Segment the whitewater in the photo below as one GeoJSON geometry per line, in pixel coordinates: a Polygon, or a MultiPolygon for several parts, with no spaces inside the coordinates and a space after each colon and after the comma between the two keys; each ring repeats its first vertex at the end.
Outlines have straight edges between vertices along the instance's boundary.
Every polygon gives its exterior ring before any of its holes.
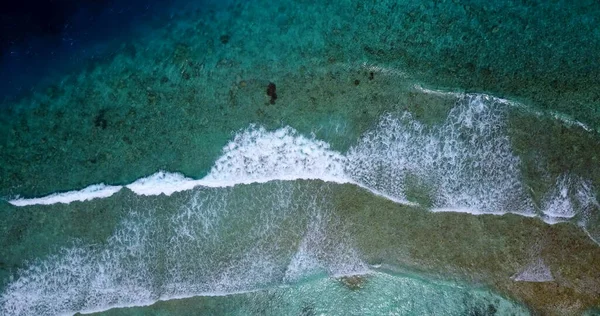
{"type": "MultiPolygon", "coordinates": [[[[16,206],[45,205],[108,198],[125,189],[141,197],[170,196],[178,192],[193,192],[172,215],[164,215],[142,199],[128,214],[103,247],[90,247],[76,243],[45,259],[31,264],[9,283],[0,297],[0,310],[9,315],[46,314],[66,314],[101,311],[116,307],[148,305],[160,300],[189,297],[247,293],[284,284],[294,284],[307,276],[322,273],[335,277],[375,273],[376,268],[364,262],[354,244],[352,236],[345,235],[331,212],[334,207],[327,192],[313,192],[307,183],[296,184],[294,180],[321,180],[325,183],[355,185],[394,202],[437,212],[451,212],[500,215],[509,213],[538,218],[549,224],[572,221],[587,232],[589,214],[598,210],[599,204],[590,180],[566,174],[560,175],[540,203],[534,202],[522,180],[519,158],[513,154],[506,128],[509,107],[501,100],[486,96],[466,94],[459,97],[443,122],[432,126],[424,125],[407,112],[384,114],[374,127],[359,138],[356,144],[343,153],[333,150],[327,142],[302,135],[290,126],[271,131],[254,124],[236,134],[223,148],[222,153],[206,176],[200,179],[192,179],[182,174],[161,171],[126,185],[94,184],[83,189],[36,198],[15,198],[7,201],[16,206]],[[225,236],[231,224],[245,226],[249,222],[246,236],[225,236]],[[290,250],[272,240],[300,239],[297,247],[290,250]],[[410,192],[416,188],[428,191],[429,200],[415,199],[410,192]],[[167,258],[164,270],[158,273],[152,268],[162,258],[167,258]],[[293,218],[294,228],[284,229],[286,222],[293,218]],[[198,261],[197,254],[210,254],[198,261]],[[224,262],[232,253],[236,258],[224,262]],[[224,243],[233,248],[222,249],[224,243]]],[[[545,282],[553,280],[552,272],[540,261],[534,261],[511,277],[516,281],[545,282]]],[[[597,239],[588,232],[588,236],[598,244],[597,239]]]]}
{"type": "MultiPolygon", "coordinates": [[[[475,215],[512,213],[530,217],[537,216],[549,224],[567,221],[581,213],[579,225],[585,227],[587,214],[599,206],[590,180],[565,174],[556,179],[556,186],[546,194],[540,206],[536,205],[521,182],[520,159],[512,153],[505,127],[509,107],[524,107],[518,103],[482,94],[464,94],[431,90],[416,86],[418,91],[459,99],[442,126],[427,127],[407,112],[397,115],[385,113],[375,128],[366,133],[345,154],[332,150],[327,142],[311,137],[305,137],[289,126],[271,131],[255,124],[240,132],[223,148],[222,153],[206,176],[200,179],[192,179],[180,173],[161,171],[123,186],[119,185],[94,184],[80,190],[52,194],[44,197],[7,199],[14,206],[47,205],[109,197],[126,188],[139,195],[167,195],[200,187],[223,188],[240,184],[263,183],[271,181],[316,180],[342,184],[351,183],[397,203],[425,207],[434,212],[461,212],[475,215]],[[422,205],[417,201],[411,201],[406,197],[407,186],[416,185],[410,181],[416,176],[419,183],[435,193],[432,205],[422,205]]],[[[563,124],[578,126],[590,132],[590,127],[561,116],[563,124]]],[[[541,116],[542,112],[534,111],[534,115],[541,116]]]]}

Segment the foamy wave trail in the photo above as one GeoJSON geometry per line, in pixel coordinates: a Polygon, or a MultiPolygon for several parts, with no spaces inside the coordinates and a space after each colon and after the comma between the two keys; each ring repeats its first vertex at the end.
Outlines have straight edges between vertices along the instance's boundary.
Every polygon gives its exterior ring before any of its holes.
{"type": "MultiPolygon", "coordinates": [[[[331,225],[326,221],[330,218],[326,218],[321,214],[317,213],[310,221],[306,233],[303,237],[298,249],[287,266],[285,272],[284,281],[288,283],[297,282],[305,276],[325,272],[330,275],[334,276],[364,274],[370,271],[367,264],[361,260],[359,254],[351,247],[346,243],[341,243],[328,235],[328,229],[331,225]]],[[[344,240],[351,240],[351,236],[344,236],[344,240]]]]}
{"type": "Polygon", "coordinates": [[[437,127],[427,127],[415,120],[409,112],[399,116],[386,115],[374,130],[366,134],[356,146],[348,152],[349,170],[353,179],[367,187],[372,188],[401,199],[406,199],[406,193],[410,186],[422,187],[431,193],[433,211],[453,211],[457,212],[501,214],[508,212],[512,212],[530,216],[534,215],[534,208],[520,181],[520,159],[512,153],[511,145],[505,130],[507,108],[499,105],[492,99],[481,96],[466,96],[458,101],[443,124],[437,127]]]}
{"type": "Polygon", "coordinates": [[[111,196],[120,190],[121,190],[122,186],[110,186],[102,183],[100,184],[95,184],[78,191],[72,191],[61,193],[55,193],[44,197],[27,199],[23,198],[16,198],[8,202],[16,206],[41,205],[49,205],[59,203],[63,203],[67,204],[76,201],[86,201],[98,198],[106,198],[111,196]]]}
{"type": "Polygon", "coordinates": [[[319,180],[341,184],[346,183],[352,183],[360,186],[376,194],[401,204],[416,205],[400,196],[390,195],[373,187],[365,186],[348,172],[348,167],[351,163],[348,157],[331,149],[328,143],[312,138],[306,138],[290,127],[286,127],[271,132],[261,127],[253,125],[239,134],[228,144],[224,147],[222,156],[215,163],[208,175],[202,179],[194,182],[198,185],[210,187],[226,187],[238,184],[263,183],[276,180],[319,180]]]}
{"type": "MultiPolygon", "coordinates": [[[[521,103],[485,94],[471,94],[471,96],[480,96],[494,101],[498,103],[521,109],[537,117],[548,117],[561,122],[567,126],[571,126],[580,128],[588,132],[595,132],[600,134],[600,129],[595,129],[582,122],[578,121],[566,114],[554,111],[541,111],[528,107],[521,103]]],[[[440,97],[461,98],[465,96],[465,93],[430,89],[426,88],[420,85],[414,85],[415,90],[428,94],[440,97]]]]}
{"type": "MultiPolygon", "coordinates": [[[[157,195],[164,194],[168,196],[176,192],[186,191],[198,186],[213,187],[229,187],[239,184],[262,183],[277,180],[319,179],[325,181],[340,183],[346,183],[352,181],[345,174],[346,157],[338,152],[331,150],[329,144],[320,140],[305,138],[289,126],[269,133],[262,127],[252,125],[247,129],[239,134],[223,148],[223,154],[216,162],[206,177],[198,180],[186,177],[179,173],[160,171],[147,177],[139,179],[125,187],[139,195],[157,195]]],[[[120,190],[123,186],[107,186],[101,184],[90,186],[82,190],[50,195],[46,197],[27,199],[22,198],[9,200],[11,204],[18,206],[41,204],[66,203],[77,201],[84,201],[96,198],[108,197],[120,190]]]]}
{"type": "Polygon", "coordinates": [[[347,158],[339,152],[331,150],[329,144],[319,140],[305,138],[289,126],[270,133],[261,127],[252,126],[235,137],[223,150],[223,154],[216,162],[209,174],[201,180],[203,185],[217,184],[215,185],[229,184],[263,182],[275,180],[318,179],[331,182],[344,183],[349,181],[345,171],[347,158]]]}
{"type": "Polygon", "coordinates": [[[574,220],[588,235],[593,241],[600,245],[600,232],[598,227],[600,212],[600,204],[591,181],[587,180],[575,175],[563,174],[557,178],[554,186],[546,194],[541,202],[541,212],[540,217],[547,223],[552,224],[574,220]]]}
{"type": "Polygon", "coordinates": [[[77,244],[63,249],[57,254],[32,263],[4,288],[0,296],[0,315],[55,315],[106,310],[115,307],[148,305],[159,300],[206,295],[221,295],[251,291],[292,281],[322,271],[330,275],[342,275],[363,273],[368,269],[352,246],[352,241],[334,226],[336,221],[330,211],[333,207],[328,199],[327,185],[323,184],[309,193],[311,183],[299,183],[287,181],[231,188],[197,188],[180,201],[180,207],[164,209],[140,199],[129,200],[131,210],[112,235],[105,243],[94,245],[77,244]],[[297,251],[288,247],[290,242],[301,245],[297,251]],[[315,258],[307,266],[307,258],[315,258]]]}
{"type": "Polygon", "coordinates": [[[555,280],[550,270],[541,258],[535,258],[531,263],[526,266],[519,272],[512,276],[511,279],[518,282],[551,282],[555,280]]]}
{"type": "Polygon", "coordinates": [[[189,178],[179,173],[171,173],[163,171],[159,171],[159,172],[144,178],[139,179],[132,183],[125,186],[138,195],[143,195],[147,196],[163,194],[169,196],[176,192],[190,190],[199,185],[200,185],[200,181],[189,178]]]}
{"type": "Polygon", "coordinates": [[[574,178],[567,175],[563,175],[558,178],[555,185],[546,195],[542,203],[542,213],[547,222],[559,222],[567,220],[575,216],[576,214],[576,203],[581,202],[580,198],[584,198],[582,189],[584,185],[583,180],[574,178]]]}
{"type": "MultiPolygon", "coordinates": [[[[364,134],[357,143],[344,154],[331,149],[328,143],[301,135],[290,127],[269,131],[254,125],[239,133],[228,143],[208,174],[200,180],[188,178],[180,174],[162,171],[129,184],[127,188],[140,195],[168,195],[200,186],[209,187],[229,187],[238,184],[261,183],[278,180],[317,179],[338,183],[353,183],[395,202],[424,206],[435,212],[461,212],[473,214],[497,214],[514,213],[526,216],[539,216],[549,223],[571,220],[584,209],[592,209],[598,204],[589,181],[568,176],[557,180],[556,187],[548,192],[541,206],[536,205],[521,182],[521,160],[513,153],[507,131],[507,118],[511,105],[509,101],[488,96],[471,94],[462,95],[444,94],[457,100],[443,123],[436,126],[426,126],[407,112],[384,115],[373,129],[364,134]],[[410,193],[416,191],[426,192],[424,200],[416,200],[410,193]],[[584,203],[581,198],[590,200],[584,203]]],[[[76,192],[63,193],[68,199],[47,198],[10,200],[10,203],[21,206],[62,201],[66,202],[106,196],[122,187],[111,187],[104,192],[87,195],[76,192]]]]}
{"type": "Polygon", "coordinates": [[[252,125],[237,135],[223,149],[221,157],[217,159],[210,171],[204,178],[197,180],[186,177],[182,174],[160,171],[150,176],[138,180],[126,187],[139,195],[157,195],[164,194],[168,196],[176,192],[186,191],[198,186],[209,187],[229,187],[240,184],[262,183],[279,180],[319,179],[325,181],[339,183],[346,183],[351,181],[345,174],[346,157],[338,152],[331,150],[329,144],[319,140],[306,138],[290,127],[287,127],[270,132],[259,126],[252,125]]]}

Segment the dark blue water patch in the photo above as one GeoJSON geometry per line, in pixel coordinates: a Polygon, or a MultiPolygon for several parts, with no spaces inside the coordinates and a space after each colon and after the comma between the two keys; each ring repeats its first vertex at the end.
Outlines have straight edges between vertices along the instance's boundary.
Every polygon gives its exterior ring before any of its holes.
{"type": "Polygon", "coordinates": [[[192,6],[199,8],[211,6],[213,1],[154,0],[150,1],[139,0],[123,1],[113,0],[99,1],[55,0],[27,0],[16,2],[5,2],[0,9],[0,79],[3,83],[0,87],[0,99],[9,100],[13,99],[43,85],[47,82],[57,81],[58,77],[87,61],[96,61],[110,57],[118,50],[121,44],[126,43],[151,25],[167,21],[177,13],[188,9],[192,6]]]}

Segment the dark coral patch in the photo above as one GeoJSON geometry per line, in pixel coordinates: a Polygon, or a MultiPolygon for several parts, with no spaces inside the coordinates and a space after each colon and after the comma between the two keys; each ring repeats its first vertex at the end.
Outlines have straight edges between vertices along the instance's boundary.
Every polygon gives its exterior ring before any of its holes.
{"type": "Polygon", "coordinates": [[[277,100],[276,86],[274,83],[270,82],[267,88],[267,94],[270,98],[270,104],[275,104],[276,98],[277,100]]]}

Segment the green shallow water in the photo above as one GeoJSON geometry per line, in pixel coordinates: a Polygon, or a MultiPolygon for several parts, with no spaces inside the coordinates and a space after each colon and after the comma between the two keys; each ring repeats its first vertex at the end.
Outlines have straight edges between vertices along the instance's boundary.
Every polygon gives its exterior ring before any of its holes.
{"type": "Polygon", "coordinates": [[[317,277],[303,281],[297,284],[261,290],[255,292],[220,296],[207,296],[161,302],[147,307],[122,308],[94,314],[92,315],[192,315],[196,314],[247,315],[378,315],[386,314],[397,315],[530,315],[527,309],[487,291],[461,287],[457,285],[428,281],[408,275],[391,275],[379,272],[343,279],[321,278],[317,277]]]}
{"type": "MultiPolygon", "coordinates": [[[[7,314],[57,314],[99,310],[120,306],[143,305],[171,298],[242,292],[260,290],[255,294],[233,295],[220,298],[202,298],[164,303],[140,311],[145,313],[157,308],[200,308],[215,299],[215,312],[226,307],[241,312],[260,307],[265,295],[275,295],[274,306],[265,306],[267,312],[275,314],[282,308],[304,308],[301,302],[289,299],[288,295],[311,296],[315,307],[334,313],[345,310],[360,314],[381,300],[381,308],[409,312],[411,306],[455,313],[468,309],[482,309],[486,300],[497,308],[523,308],[510,301],[534,306],[535,310],[568,312],[575,301],[597,305],[600,248],[576,226],[569,224],[548,225],[537,219],[513,215],[474,215],[457,213],[436,213],[397,204],[352,185],[329,184],[319,181],[285,181],[211,189],[201,188],[168,196],[140,197],[126,190],[106,199],[48,206],[10,207],[2,213],[2,232],[6,237],[0,255],[4,258],[2,309],[7,314]],[[332,277],[367,272],[380,265],[393,274],[376,273],[365,282],[365,290],[346,290],[332,277]],[[312,296],[314,291],[328,291],[335,288],[331,295],[312,296]],[[352,304],[341,303],[353,296],[362,297],[352,304]],[[394,297],[405,297],[397,303],[394,297]]],[[[345,286],[352,288],[363,283],[350,277],[345,286]]]]}
{"type": "Polygon", "coordinates": [[[125,188],[108,198],[60,204],[19,207],[0,201],[0,310],[8,315],[49,315],[101,310],[113,315],[260,314],[283,315],[353,314],[449,315],[576,314],[600,305],[600,167],[600,67],[597,56],[600,51],[600,4],[596,1],[501,1],[361,2],[351,1],[234,2],[228,6],[184,11],[149,27],[146,35],[113,45],[120,49],[16,100],[4,100],[0,107],[0,196],[9,201],[17,196],[35,197],[82,188],[98,183],[125,185],[162,170],[217,183],[216,189],[202,186],[169,195],[143,196],[125,188]],[[266,93],[269,82],[276,83],[278,99],[272,105],[266,93]],[[151,305],[107,310],[114,306],[151,305]]]}

